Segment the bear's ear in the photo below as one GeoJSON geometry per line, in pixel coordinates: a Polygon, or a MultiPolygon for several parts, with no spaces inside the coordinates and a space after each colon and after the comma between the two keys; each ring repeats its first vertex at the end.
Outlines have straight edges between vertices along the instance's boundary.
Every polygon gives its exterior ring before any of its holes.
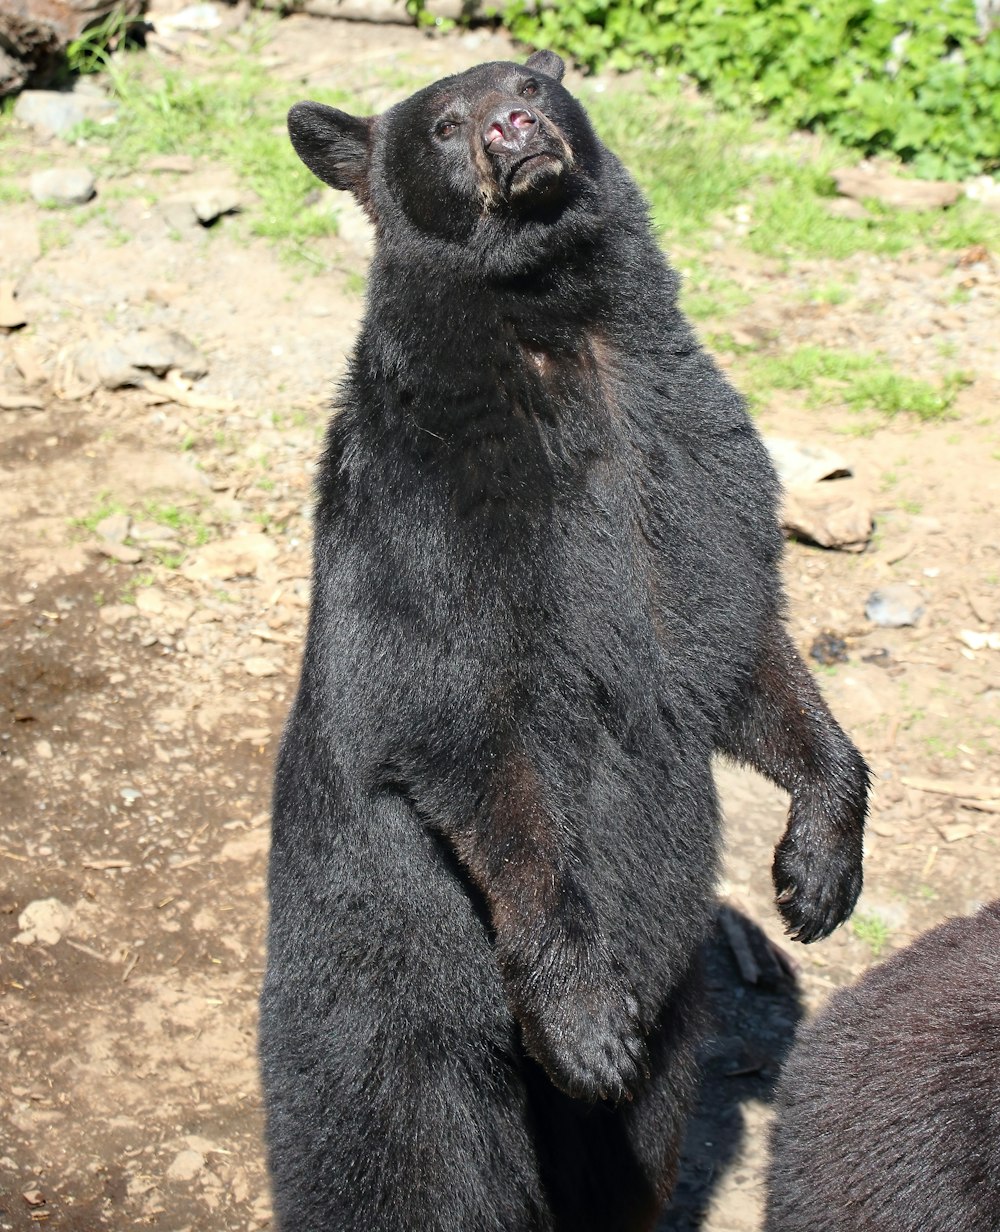
{"type": "Polygon", "coordinates": [[[312,102],[294,104],[288,115],[289,134],[295,151],[308,168],[320,179],[332,187],[353,192],[357,197],[366,191],[373,118],[355,117],[323,104],[312,102]]]}
{"type": "Polygon", "coordinates": [[[551,51],[543,50],[532,54],[526,62],[527,67],[544,74],[557,82],[561,82],[565,71],[565,64],[561,57],[551,51]]]}

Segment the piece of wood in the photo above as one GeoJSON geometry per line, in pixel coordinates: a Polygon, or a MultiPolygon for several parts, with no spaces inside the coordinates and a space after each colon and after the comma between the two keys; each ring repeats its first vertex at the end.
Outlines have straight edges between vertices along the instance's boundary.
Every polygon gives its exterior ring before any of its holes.
{"type": "Polygon", "coordinates": [[[64,63],[66,48],[85,31],[117,10],[128,16],[137,16],[144,11],[146,0],[4,0],[0,6],[0,97],[17,92],[28,85],[43,86],[50,82],[64,63]]]}
{"type": "Polygon", "coordinates": [[[921,792],[951,796],[959,799],[988,801],[1000,797],[1000,785],[992,784],[972,784],[960,780],[905,776],[901,776],[900,780],[903,785],[921,792]]]}

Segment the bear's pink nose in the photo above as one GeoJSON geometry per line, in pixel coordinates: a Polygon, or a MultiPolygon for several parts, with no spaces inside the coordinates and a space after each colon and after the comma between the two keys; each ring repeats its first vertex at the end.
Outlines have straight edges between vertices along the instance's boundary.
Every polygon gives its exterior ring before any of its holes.
{"type": "Polygon", "coordinates": [[[538,124],[537,118],[531,111],[521,108],[511,109],[504,106],[489,116],[485,124],[483,137],[486,148],[492,152],[517,152],[525,145],[538,124]]]}

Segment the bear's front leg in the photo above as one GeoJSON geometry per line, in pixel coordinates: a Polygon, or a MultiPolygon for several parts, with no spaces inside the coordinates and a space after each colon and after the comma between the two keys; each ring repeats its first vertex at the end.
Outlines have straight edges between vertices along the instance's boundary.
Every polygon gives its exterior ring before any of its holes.
{"type": "Polygon", "coordinates": [[[591,904],[572,875],[568,837],[544,802],[544,794],[533,769],[523,754],[509,757],[495,778],[489,806],[480,821],[448,836],[488,905],[499,963],[513,1011],[521,1025],[525,1048],[544,1068],[555,1085],[575,1099],[617,1102],[630,1097],[648,1073],[644,1037],[636,998],[603,941],[591,904]]]}
{"type": "Polygon", "coordinates": [[[719,739],[721,750],[751,766],[791,794],[789,822],[777,847],[772,872],[779,909],[793,938],[806,943],[826,937],[851,914],[862,888],[863,837],[870,775],[864,759],[837,723],[822,698],[811,673],[798,654],[777,616],[773,618],[759,647],[755,671],[745,694],[731,711],[719,739]]]}

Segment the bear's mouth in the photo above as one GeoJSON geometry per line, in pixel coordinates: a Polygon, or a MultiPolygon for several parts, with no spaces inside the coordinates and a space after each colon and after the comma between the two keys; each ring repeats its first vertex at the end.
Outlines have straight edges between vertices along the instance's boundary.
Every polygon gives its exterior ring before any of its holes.
{"type": "Polygon", "coordinates": [[[567,166],[561,151],[543,150],[530,151],[510,169],[505,177],[504,194],[511,203],[549,199],[556,195],[561,186],[567,166]]]}

